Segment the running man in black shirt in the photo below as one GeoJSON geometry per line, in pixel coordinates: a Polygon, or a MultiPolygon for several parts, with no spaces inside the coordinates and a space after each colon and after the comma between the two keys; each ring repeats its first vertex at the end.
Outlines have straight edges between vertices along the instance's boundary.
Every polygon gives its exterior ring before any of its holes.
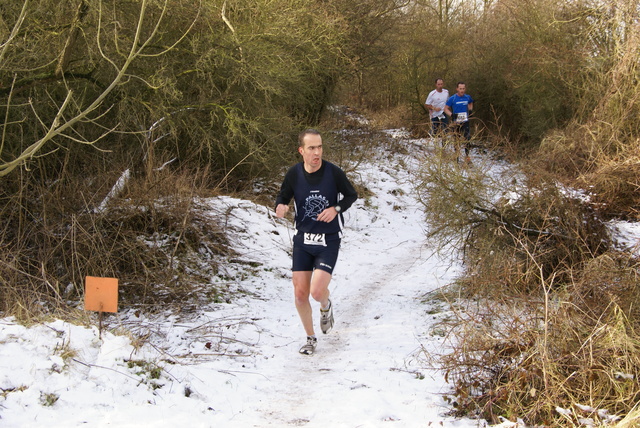
{"type": "Polygon", "coordinates": [[[294,198],[296,234],[293,239],[293,255],[292,280],[294,288],[295,304],[307,336],[307,343],[300,348],[300,353],[311,354],[315,351],[317,340],[314,332],[312,310],[309,297],[313,297],[321,306],[320,326],[323,333],[328,333],[333,326],[333,307],[328,288],[338,255],[342,235],[343,221],[342,213],[348,209],[357,199],[357,192],[347,178],[343,170],[331,163],[322,160],[322,139],[318,131],[311,129],[300,133],[298,150],[303,160],[289,169],[286,174],[276,201],[276,216],[281,218],[285,216],[289,209],[289,202],[294,198]]]}

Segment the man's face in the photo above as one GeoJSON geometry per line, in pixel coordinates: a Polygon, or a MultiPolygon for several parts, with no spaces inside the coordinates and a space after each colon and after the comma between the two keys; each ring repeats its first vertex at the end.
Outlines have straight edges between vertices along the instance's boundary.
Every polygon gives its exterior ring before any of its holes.
{"type": "Polygon", "coordinates": [[[444,84],[443,80],[440,80],[440,79],[436,81],[436,90],[439,92],[441,92],[443,88],[444,84]]]}
{"type": "Polygon", "coordinates": [[[459,96],[463,96],[465,94],[466,90],[466,85],[464,84],[460,84],[458,85],[457,86],[457,93],[459,96]]]}
{"type": "Polygon", "coordinates": [[[320,135],[312,134],[306,134],[303,139],[303,146],[298,149],[302,157],[307,170],[307,172],[314,172],[320,168],[322,161],[322,139],[320,135]]]}

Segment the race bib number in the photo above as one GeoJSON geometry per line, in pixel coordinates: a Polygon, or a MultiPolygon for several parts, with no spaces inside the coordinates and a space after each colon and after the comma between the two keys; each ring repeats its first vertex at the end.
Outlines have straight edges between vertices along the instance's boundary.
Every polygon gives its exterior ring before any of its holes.
{"type": "Polygon", "coordinates": [[[325,238],[325,234],[304,233],[304,244],[307,245],[313,245],[326,246],[325,238]]]}
{"type": "Polygon", "coordinates": [[[459,123],[465,122],[468,121],[468,113],[466,112],[460,112],[462,113],[458,113],[456,117],[456,122],[459,123]]]}

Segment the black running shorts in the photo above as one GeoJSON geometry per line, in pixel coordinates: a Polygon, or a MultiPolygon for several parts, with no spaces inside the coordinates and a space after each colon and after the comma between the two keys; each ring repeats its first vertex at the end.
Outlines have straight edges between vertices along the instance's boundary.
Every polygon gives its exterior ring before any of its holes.
{"type": "Polygon", "coordinates": [[[341,240],[337,234],[323,236],[324,239],[319,241],[313,236],[310,237],[299,231],[293,238],[293,256],[292,271],[312,271],[315,269],[321,269],[331,274],[337,261],[341,240]]]}

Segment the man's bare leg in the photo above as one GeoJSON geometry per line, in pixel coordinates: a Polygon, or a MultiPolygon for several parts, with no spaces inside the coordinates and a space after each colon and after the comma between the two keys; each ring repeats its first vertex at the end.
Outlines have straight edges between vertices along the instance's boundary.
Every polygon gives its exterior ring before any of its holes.
{"type": "Polygon", "coordinates": [[[310,296],[320,303],[322,308],[326,308],[329,304],[329,297],[330,293],[328,288],[331,278],[331,274],[317,268],[315,271],[294,271],[292,277],[294,289],[295,304],[307,336],[314,336],[312,309],[309,299],[310,296]]]}
{"type": "Polygon", "coordinates": [[[314,334],[312,315],[312,310],[309,299],[310,295],[312,275],[312,271],[293,271],[292,280],[294,288],[295,305],[307,336],[313,336],[314,334]]]}
{"type": "Polygon", "coordinates": [[[320,319],[320,323],[321,331],[325,334],[329,332],[334,326],[333,306],[329,299],[330,292],[328,288],[331,278],[331,274],[325,271],[317,269],[314,273],[311,284],[311,294],[313,298],[321,304],[320,319]]]}
{"type": "Polygon", "coordinates": [[[329,304],[329,299],[330,293],[328,288],[332,277],[332,275],[324,270],[316,269],[312,277],[310,291],[311,295],[314,299],[320,303],[322,308],[326,308],[329,304]]]}

